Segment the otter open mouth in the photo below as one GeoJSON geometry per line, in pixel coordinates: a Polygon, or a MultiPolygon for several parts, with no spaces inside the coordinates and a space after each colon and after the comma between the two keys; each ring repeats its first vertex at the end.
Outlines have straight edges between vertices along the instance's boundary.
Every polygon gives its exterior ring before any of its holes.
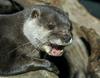
{"type": "Polygon", "coordinates": [[[52,44],[50,44],[51,48],[52,48],[50,54],[50,55],[55,56],[61,56],[63,53],[64,46],[60,45],[52,44]]]}
{"type": "Polygon", "coordinates": [[[67,46],[71,44],[72,42],[72,37],[68,43],[61,43],[63,42],[59,43],[55,42],[50,42],[46,44],[42,45],[42,50],[44,51],[48,54],[52,56],[62,56],[62,55],[64,52],[64,50],[63,50],[65,46],[67,46]]]}
{"type": "Polygon", "coordinates": [[[44,47],[43,47],[48,54],[52,56],[61,56],[63,54],[63,50],[65,46],[61,45],[54,44],[50,44],[47,46],[48,45],[44,45],[44,47]]]}

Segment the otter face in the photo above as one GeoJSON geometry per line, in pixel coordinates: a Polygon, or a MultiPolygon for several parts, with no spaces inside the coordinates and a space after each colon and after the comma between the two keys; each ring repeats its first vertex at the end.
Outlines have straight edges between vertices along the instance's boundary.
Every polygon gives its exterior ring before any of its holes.
{"type": "Polygon", "coordinates": [[[69,45],[72,41],[71,28],[72,28],[71,23],[69,19],[67,14],[60,9],[57,8],[52,6],[42,5],[41,6],[37,5],[36,7],[35,5],[28,19],[25,21],[23,29],[24,34],[28,39],[35,47],[41,49],[39,50],[44,50],[46,52],[50,55],[55,56],[61,56],[63,54],[63,50],[65,46],[69,45]]]}

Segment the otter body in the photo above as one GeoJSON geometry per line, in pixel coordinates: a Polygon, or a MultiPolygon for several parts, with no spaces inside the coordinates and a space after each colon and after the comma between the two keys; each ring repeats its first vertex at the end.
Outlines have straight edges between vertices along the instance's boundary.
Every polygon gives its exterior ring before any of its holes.
{"type": "Polygon", "coordinates": [[[57,68],[53,64],[48,61],[44,59],[40,59],[39,57],[40,57],[39,53],[40,51],[44,51],[50,55],[56,56],[60,56],[62,55],[64,46],[68,45],[71,41],[71,35],[70,31],[71,27],[71,23],[68,17],[68,15],[58,8],[52,6],[44,5],[35,5],[31,8],[28,8],[22,11],[13,14],[5,15],[7,14],[2,15],[1,13],[0,18],[0,75],[6,76],[10,75],[14,75],[26,72],[31,71],[42,69],[57,72],[57,68]]]}
{"type": "Polygon", "coordinates": [[[0,0],[0,14],[9,14],[17,12],[24,9],[23,8],[23,7],[19,4],[13,0],[0,0]]]}

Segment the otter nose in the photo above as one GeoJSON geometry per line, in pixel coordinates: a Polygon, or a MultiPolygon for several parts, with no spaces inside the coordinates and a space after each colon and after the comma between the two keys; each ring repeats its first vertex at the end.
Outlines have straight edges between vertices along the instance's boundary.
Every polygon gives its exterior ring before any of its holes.
{"type": "Polygon", "coordinates": [[[63,38],[64,42],[69,43],[70,43],[71,39],[72,41],[72,36],[70,35],[65,35],[63,38]]]}

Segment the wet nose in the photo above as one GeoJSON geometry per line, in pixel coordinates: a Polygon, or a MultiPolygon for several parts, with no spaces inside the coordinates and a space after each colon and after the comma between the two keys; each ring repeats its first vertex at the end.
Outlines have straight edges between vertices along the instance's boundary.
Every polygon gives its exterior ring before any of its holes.
{"type": "Polygon", "coordinates": [[[69,43],[71,41],[72,37],[73,36],[65,35],[64,38],[64,42],[69,43]]]}

